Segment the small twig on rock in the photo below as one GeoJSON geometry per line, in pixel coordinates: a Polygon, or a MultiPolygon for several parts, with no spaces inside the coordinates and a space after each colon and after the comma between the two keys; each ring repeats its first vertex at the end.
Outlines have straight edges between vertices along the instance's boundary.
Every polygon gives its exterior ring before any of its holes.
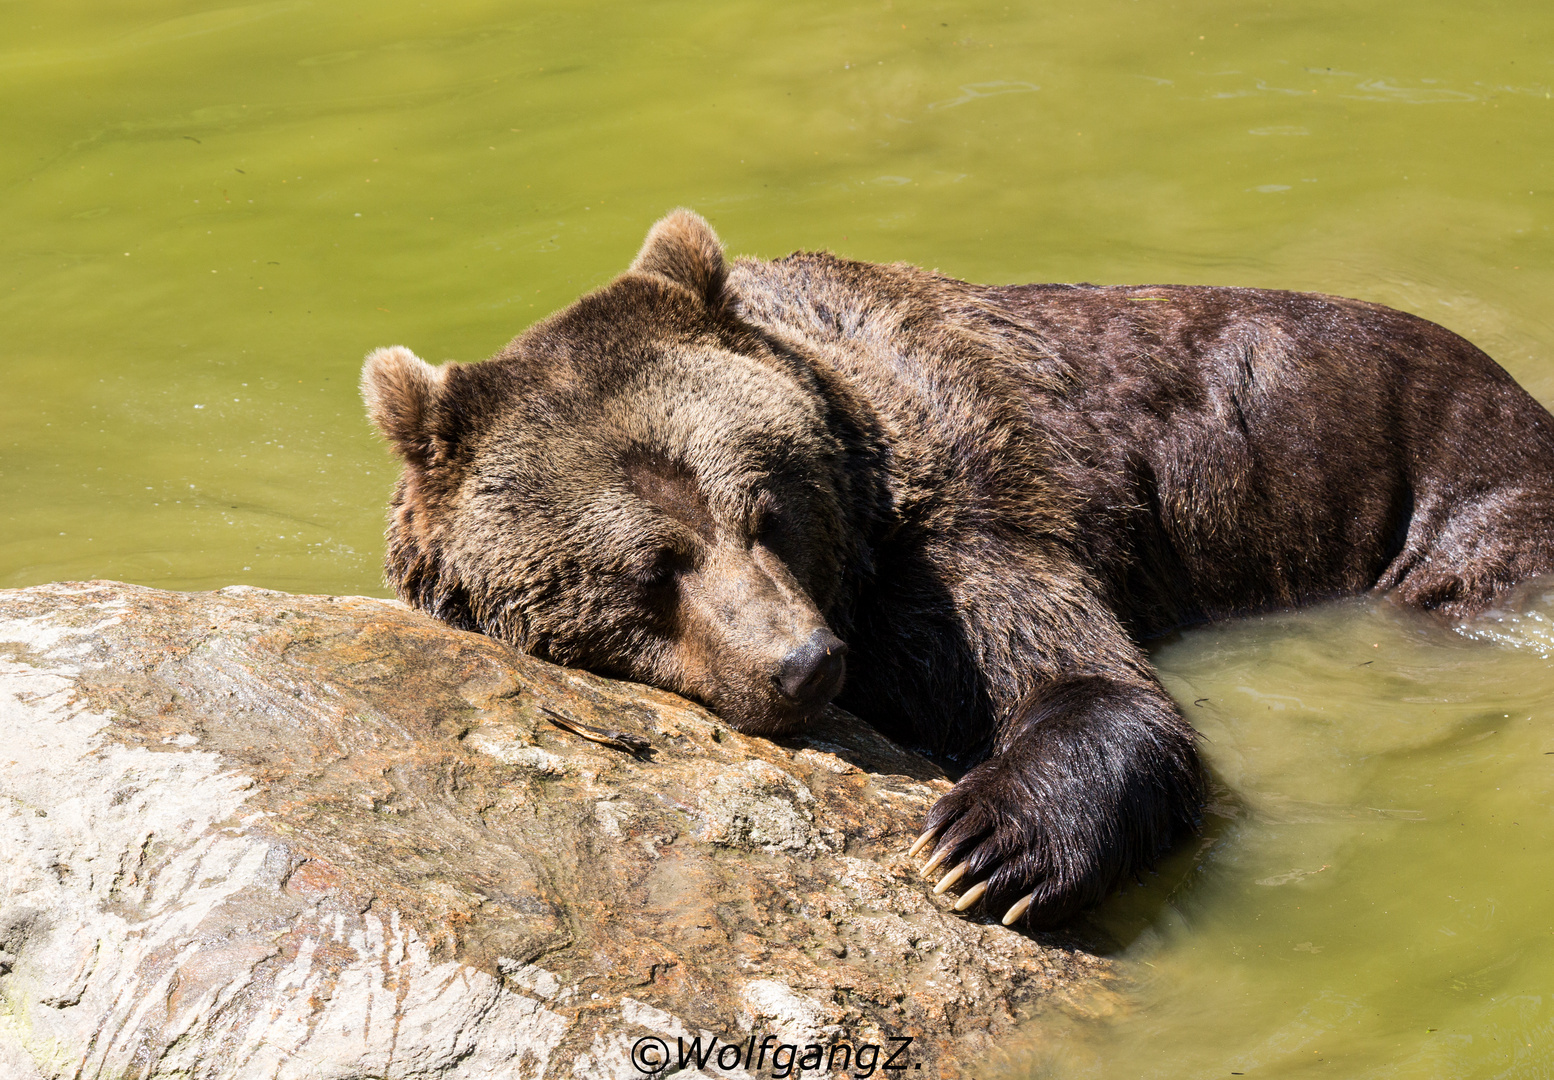
{"type": "Polygon", "coordinates": [[[586,740],[626,752],[640,760],[650,760],[655,749],[646,739],[624,732],[597,728],[563,716],[544,706],[539,709],[550,718],[553,724],[586,740]]]}

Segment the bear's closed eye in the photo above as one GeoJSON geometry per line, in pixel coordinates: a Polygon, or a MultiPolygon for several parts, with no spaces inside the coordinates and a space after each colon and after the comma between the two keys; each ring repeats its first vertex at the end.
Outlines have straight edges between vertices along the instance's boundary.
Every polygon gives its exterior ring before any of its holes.
{"type": "Polygon", "coordinates": [[[629,568],[626,573],[631,580],[645,589],[660,590],[673,586],[679,574],[691,565],[691,559],[685,554],[674,549],[665,548],[652,553],[629,568]]]}

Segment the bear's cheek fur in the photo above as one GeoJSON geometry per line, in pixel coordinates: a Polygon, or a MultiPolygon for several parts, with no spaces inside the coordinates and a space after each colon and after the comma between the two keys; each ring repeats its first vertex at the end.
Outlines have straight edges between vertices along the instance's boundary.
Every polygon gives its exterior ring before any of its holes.
{"type": "Polygon", "coordinates": [[[748,549],[722,548],[711,551],[700,567],[679,579],[675,638],[671,650],[680,693],[705,703],[738,730],[748,734],[775,735],[798,730],[817,717],[840,688],[840,680],[827,692],[798,702],[785,696],[779,682],[784,662],[819,632],[828,632],[826,620],[781,561],[757,544],[748,549]]]}

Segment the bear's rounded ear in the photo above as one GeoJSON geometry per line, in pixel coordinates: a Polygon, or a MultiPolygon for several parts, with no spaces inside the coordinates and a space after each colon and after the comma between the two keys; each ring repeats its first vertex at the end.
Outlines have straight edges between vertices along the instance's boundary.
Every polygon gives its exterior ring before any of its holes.
{"type": "Polygon", "coordinates": [[[444,381],[445,369],[430,366],[403,345],[376,349],[366,357],[361,377],[360,388],[370,418],[403,459],[414,464],[425,465],[434,454],[433,424],[435,403],[444,381]]]}
{"type": "Polygon", "coordinates": [[[671,212],[653,226],[630,269],[636,272],[656,274],[684,287],[713,305],[719,303],[727,271],[722,245],[712,228],[701,216],[687,209],[680,208],[671,212]]]}

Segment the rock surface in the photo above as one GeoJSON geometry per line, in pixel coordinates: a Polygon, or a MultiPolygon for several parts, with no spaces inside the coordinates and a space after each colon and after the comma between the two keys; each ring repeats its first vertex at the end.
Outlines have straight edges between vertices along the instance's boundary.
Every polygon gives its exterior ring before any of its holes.
{"type": "Polygon", "coordinates": [[[96,581],[0,592],[0,1072],[9,1077],[352,1078],[642,1076],[666,1049],[677,1072],[677,1039],[741,1048],[682,1076],[771,1075],[775,1043],[864,1046],[912,1037],[900,1058],[922,1077],[966,1076],[1026,1014],[1057,1001],[1085,1009],[1109,995],[1107,964],[1080,951],[949,913],[952,897],[933,897],[904,855],[930,803],[949,785],[938,770],[837,711],[804,738],[780,744],[739,735],[704,710],[666,693],[552,666],[380,599],[297,596],[241,587],[187,595],[96,581]],[[647,760],[556,726],[548,712],[649,740],[647,760]],[[760,1060],[743,1052],[750,1036],[774,1036],[760,1060]]]}

